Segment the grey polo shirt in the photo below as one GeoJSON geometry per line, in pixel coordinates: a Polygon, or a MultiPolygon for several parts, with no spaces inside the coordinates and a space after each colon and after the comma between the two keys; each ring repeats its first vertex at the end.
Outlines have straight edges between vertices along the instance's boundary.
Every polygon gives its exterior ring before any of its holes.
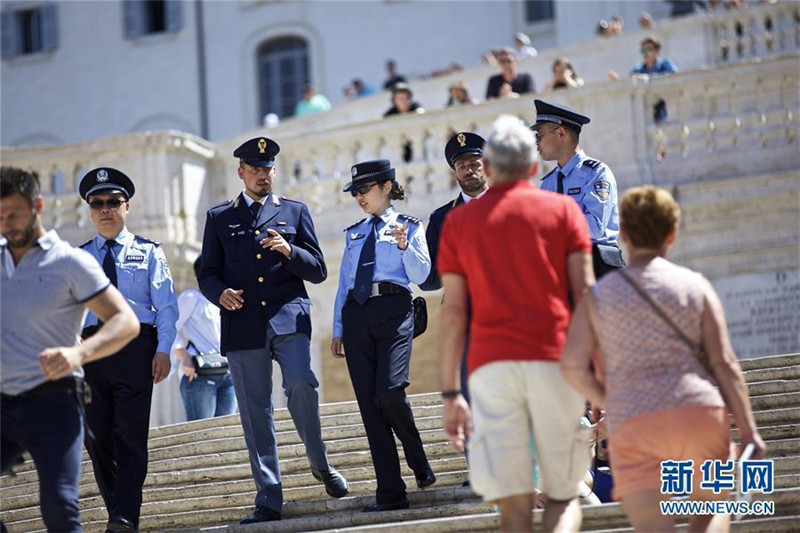
{"type": "MultiPolygon", "coordinates": [[[[77,342],[85,310],[84,303],[103,291],[111,284],[97,261],[89,254],[62,241],[55,231],[51,230],[39,239],[15,267],[5,240],[0,243],[0,339],[0,392],[9,395],[16,395],[29,390],[47,381],[39,367],[39,353],[48,347],[74,346],[77,342]]],[[[81,370],[74,375],[83,375],[81,370]]]]}

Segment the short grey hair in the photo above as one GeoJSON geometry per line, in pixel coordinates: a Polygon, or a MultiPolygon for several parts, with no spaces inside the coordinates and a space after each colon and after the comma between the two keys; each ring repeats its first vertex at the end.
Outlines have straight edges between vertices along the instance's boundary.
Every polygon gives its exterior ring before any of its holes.
{"type": "Polygon", "coordinates": [[[511,175],[529,171],[534,162],[538,160],[536,149],[535,138],[532,132],[523,121],[516,117],[508,115],[501,115],[493,124],[484,149],[484,157],[498,174],[505,175],[511,175]]]}

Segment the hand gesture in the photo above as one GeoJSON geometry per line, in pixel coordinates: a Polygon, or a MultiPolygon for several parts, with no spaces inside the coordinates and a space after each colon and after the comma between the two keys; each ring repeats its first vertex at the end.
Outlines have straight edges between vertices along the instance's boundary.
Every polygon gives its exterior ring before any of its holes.
{"type": "Polygon", "coordinates": [[[442,424],[446,434],[449,439],[452,446],[457,452],[463,452],[466,447],[467,440],[472,433],[472,425],[470,408],[461,394],[455,398],[444,400],[444,412],[442,416],[442,424]]]}
{"type": "Polygon", "coordinates": [[[273,229],[267,229],[267,231],[270,235],[270,237],[266,237],[260,241],[262,247],[282,254],[288,258],[291,256],[291,247],[282,235],[273,229]]]}
{"type": "Polygon", "coordinates": [[[169,355],[163,352],[156,352],[152,362],[152,367],[153,383],[156,384],[164,380],[169,375],[171,368],[171,364],[169,355]]]}
{"type": "Polygon", "coordinates": [[[241,295],[243,294],[243,290],[235,290],[231,288],[226,288],[221,294],[219,298],[220,307],[229,311],[233,311],[242,308],[244,301],[241,295]]]}
{"type": "Polygon", "coordinates": [[[74,371],[80,369],[82,362],[82,358],[77,347],[55,347],[53,348],[48,348],[39,353],[40,363],[40,368],[47,379],[52,381],[62,378],[74,371]]]}
{"type": "Polygon", "coordinates": [[[336,337],[332,339],[331,348],[331,353],[334,358],[341,359],[345,357],[345,354],[343,346],[343,342],[341,337],[336,337]]]}
{"type": "Polygon", "coordinates": [[[393,238],[397,241],[398,248],[401,250],[407,249],[408,245],[407,235],[408,233],[408,220],[406,219],[403,224],[403,226],[394,225],[390,233],[393,238]]]}

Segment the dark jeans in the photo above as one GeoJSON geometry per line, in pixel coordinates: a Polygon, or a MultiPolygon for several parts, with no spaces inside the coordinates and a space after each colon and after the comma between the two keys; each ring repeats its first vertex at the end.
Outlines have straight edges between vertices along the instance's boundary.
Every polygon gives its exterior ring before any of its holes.
{"type": "Polygon", "coordinates": [[[17,462],[25,451],[30,452],[36,467],[39,479],[40,504],[43,520],[49,531],[68,532],[82,532],[79,514],[78,493],[82,446],[84,435],[84,416],[75,391],[62,391],[22,398],[3,395],[0,401],[0,470],[4,471],[17,462]]]}
{"type": "Polygon", "coordinates": [[[198,375],[190,382],[185,375],[181,378],[180,390],[186,412],[187,420],[191,421],[233,414],[236,409],[236,401],[232,378],[230,372],[210,375],[198,375]]]}

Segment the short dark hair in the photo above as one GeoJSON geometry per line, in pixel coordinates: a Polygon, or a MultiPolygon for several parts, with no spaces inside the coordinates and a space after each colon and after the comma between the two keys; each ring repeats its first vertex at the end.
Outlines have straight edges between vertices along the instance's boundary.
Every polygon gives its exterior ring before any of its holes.
{"type": "Polygon", "coordinates": [[[640,43],[640,45],[650,44],[658,51],[660,50],[662,46],[660,41],[657,37],[653,36],[646,36],[640,43]]]}
{"type": "Polygon", "coordinates": [[[17,167],[9,166],[2,166],[0,169],[0,198],[5,198],[15,194],[20,194],[28,199],[31,206],[33,206],[35,200],[40,194],[40,186],[39,177],[37,173],[33,171],[27,171],[17,167]]]}

